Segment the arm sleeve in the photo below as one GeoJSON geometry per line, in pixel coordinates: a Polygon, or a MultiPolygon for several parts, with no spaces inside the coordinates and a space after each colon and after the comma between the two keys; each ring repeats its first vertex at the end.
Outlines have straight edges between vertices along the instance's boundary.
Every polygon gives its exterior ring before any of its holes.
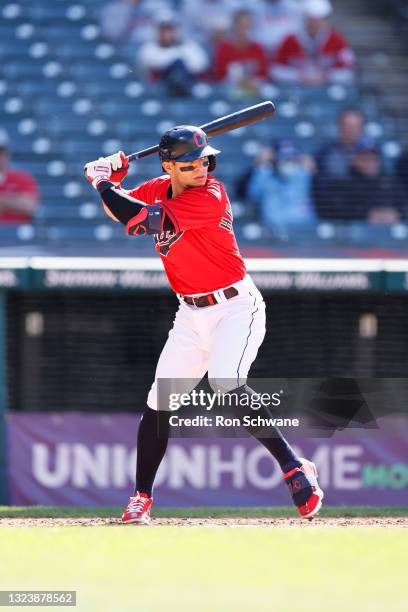
{"type": "Polygon", "coordinates": [[[162,231],[162,209],[157,205],[149,205],[131,196],[125,192],[115,187],[110,182],[101,182],[97,188],[102,197],[105,204],[112,213],[122,224],[126,225],[126,231],[128,235],[135,235],[154,234],[162,231]]]}
{"type": "Polygon", "coordinates": [[[202,187],[186,189],[183,193],[176,197],[161,203],[165,213],[170,217],[177,231],[207,227],[219,223],[225,208],[226,197],[220,184],[215,184],[202,187]]]}

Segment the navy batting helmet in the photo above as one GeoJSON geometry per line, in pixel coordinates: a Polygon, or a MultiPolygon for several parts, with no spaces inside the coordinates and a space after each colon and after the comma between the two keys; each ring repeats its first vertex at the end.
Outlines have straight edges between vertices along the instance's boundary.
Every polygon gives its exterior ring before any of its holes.
{"type": "Polygon", "coordinates": [[[215,157],[220,151],[209,145],[207,136],[203,130],[197,126],[187,125],[181,125],[170,129],[165,132],[162,137],[159,144],[159,155],[161,161],[170,161],[185,162],[208,156],[210,164],[209,171],[213,170],[216,164],[215,157]]]}

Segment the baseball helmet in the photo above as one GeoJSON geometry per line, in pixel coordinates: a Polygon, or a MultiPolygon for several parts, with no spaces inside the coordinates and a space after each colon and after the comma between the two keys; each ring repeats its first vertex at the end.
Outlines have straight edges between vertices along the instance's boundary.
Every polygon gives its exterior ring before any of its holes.
{"type": "Polygon", "coordinates": [[[207,136],[203,130],[197,126],[187,125],[180,125],[166,131],[161,138],[159,145],[159,155],[161,161],[170,161],[185,162],[208,156],[209,160],[209,172],[215,168],[216,162],[215,157],[220,151],[209,145],[207,136]]]}

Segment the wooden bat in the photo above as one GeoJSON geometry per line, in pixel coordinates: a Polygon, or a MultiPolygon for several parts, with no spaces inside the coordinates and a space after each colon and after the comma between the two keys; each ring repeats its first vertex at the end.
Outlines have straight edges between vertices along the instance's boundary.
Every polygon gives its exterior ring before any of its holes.
{"type": "MultiPolygon", "coordinates": [[[[265,101],[258,104],[227,115],[200,126],[200,127],[206,134],[210,138],[259,121],[271,116],[275,113],[275,107],[272,101],[265,101]]],[[[129,162],[149,156],[159,151],[159,144],[131,154],[127,158],[129,162]]]]}

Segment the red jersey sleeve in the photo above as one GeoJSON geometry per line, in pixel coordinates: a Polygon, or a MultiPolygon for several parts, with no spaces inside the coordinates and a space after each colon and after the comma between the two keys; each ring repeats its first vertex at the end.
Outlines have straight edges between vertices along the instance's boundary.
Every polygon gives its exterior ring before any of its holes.
{"type": "Polygon", "coordinates": [[[38,203],[39,197],[39,191],[37,183],[35,179],[29,174],[24,172],[20,172],[18,176],[19,188],[20,186],[19,193],[31,195],[36,199],[38,203]]]}
{"type": "Polygon", "coordinates": [[[327,52],[332,54],[334,58],[334,67],[339,68],[354,68],[354,53],[345,37],[340,33],[334,30],[333,30],[327,46],[327,52]]]}
{"type": "Polygon", "coordinates": [[[152,185],[152,181],[146,181],[146,182],[133,189],[129,190],[124,190],[125,193],[138,200],[147,204],[153,204],[155,199],[152,185]]]}
{"type": "Polygon", "coordinates": [[[281,44],[276,53],[275,60],[276,64],[290,65],[293,60],[301,58],[303,54],[301,46],[296,36],[292,34],[290,34],[283,40],[281,44]]]}
{"type": "Polygon", "coordinates": [[[219,223],[225,208],[225,198],[222,187],[219,183],[210,181],[206,186],[187,189],[177,197],[164,201],[160,204],[172,220],[178,231],[204,227],[219,223]]]}

